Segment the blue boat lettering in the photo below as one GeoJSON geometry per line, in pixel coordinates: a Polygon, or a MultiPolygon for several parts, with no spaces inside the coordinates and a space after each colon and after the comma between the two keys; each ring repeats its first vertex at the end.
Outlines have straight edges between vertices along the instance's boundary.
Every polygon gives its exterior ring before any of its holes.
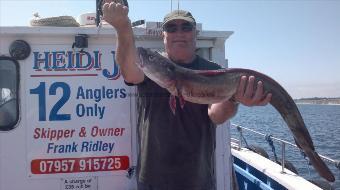
{"type": "Polygon", "coordinates": [[[102,53],[98,50],[93,51],[76,51],[78,52],[70,51],[47,51],[41,52],[37,51],[33,52],[33,70],[38,72],[43,71],[102,71],[102,75],[109,80],[115,80],[119,78],[120,74],[119,67],[115,60],[115,51],[111,51],[112,57],[112,62],[108,63],[107,66],[109,68],[102,68],[102,53]]]}
{"type": "Polygon", "coordinates": [[[101,65],[101,53],[98,51],[94,51],[90,53],[85,51],[78,52],[68,51],[54,51],[50,52],[33,52],[34,58],[34,62],[33,69],[37,71],[43,71],[41,70],[52,71],[65,71],[86,70],[102,70],[101,65]]]}
{"type": "Polygon", "coordinates": [[[111,51],[114,64],[113,65],[113,69],[111,74],[110,71],[108,69],[104,69],[103,72],[104,77],[108,78],[110,80],[115,80],[119,78],[120,74],[120,72],[118,64],[116,63],[115,56],[115,51],[111,51]]]}

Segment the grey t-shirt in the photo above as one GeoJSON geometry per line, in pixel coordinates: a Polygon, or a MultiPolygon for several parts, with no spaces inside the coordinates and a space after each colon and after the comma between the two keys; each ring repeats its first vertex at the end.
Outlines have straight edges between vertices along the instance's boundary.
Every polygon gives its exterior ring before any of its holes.
{"type": "MultiPolygon", "coordinates": [[[[208,105],[191,103],[186,101],[183,110],[180,106],[177,98],[176,114],[174,115],[169,106],[169,99],[170,93],[146,77],[144,81],[137,85],[139,94],[137,104],[138,114],[138,136],[140,144],[137,173],[139,181],[145,184],[149,184],[160,189],[177,190],[211,190],[215,189],[214,157],[215,143],[215,126],[211,121],[208,115],[208,105]]],[[[221,67],[198,56],[193,63],[181,65],[187,68],[199,70],[208,70],[221,68],[221,67]]]]}

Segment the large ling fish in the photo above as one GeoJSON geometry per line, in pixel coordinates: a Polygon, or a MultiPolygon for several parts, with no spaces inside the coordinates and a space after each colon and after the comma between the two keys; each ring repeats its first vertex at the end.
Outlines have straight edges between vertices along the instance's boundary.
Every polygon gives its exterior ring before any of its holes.
{"type": "Polygon", "coordinates": [[[254,76],[256,81],[262,81],[266,92],[272,93],[272,97],[270,103],[281,115],[291,131],[298,147],[305,153],[316,170],[322,177],[332,182],[335,180],[334,176],[327,166],[316,152],[310,135],[306,127],[302,117],[296,105],[291,97],[281,85],[269,77],[261,73],[247,69],[237,69],[203,70],[194,70],[188,69],[178,66],[162,55],[156,52],[141,47],[137,49],[138,58],[137,65],[143,71],[146,76],[170,92],[172,96],[178,96],[180,100],[185,101],[202,104],[211,104],[221,102],[229,99],[235,94],[239,84],[241,76],[254,76]]]}

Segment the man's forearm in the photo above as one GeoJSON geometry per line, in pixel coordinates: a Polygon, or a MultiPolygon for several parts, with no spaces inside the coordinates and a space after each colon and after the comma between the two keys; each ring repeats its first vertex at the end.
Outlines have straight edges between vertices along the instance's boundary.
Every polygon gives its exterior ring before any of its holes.
{"type": "Polygon", "coordinates": [[[216,124],[221,124],[225,122],[227,120],[231,118],[236,115],[238,107],[238,103],[233,102],[235,101],[228,101],[230,100],[210,105],[208,109],[208,114],[211,120],[216,124]]]}
{"type": "Polygon", "coordinates": [[[124,76],[125,81],[132,83],[138,83],[142,81],[144,77],[144,75],[140,69],[136,66],[137,56],[136,49],[134,41],[134,37],[130,22],[127,25],[117,30],[117,43],[116,56],[116,60],[120,67],[122,74],[123,78],[124,76]]]}
{"type": "Polygon", "coordinates": [[[103,7],[103,19],[107,22],[114,27],[117,33],[117,41],[116,56],[115,58],[117,63],[119,64],[121,73],[124,78],[127,82],[136,84],[142,82],[144,79],[144,75],[141,70],[137,67],[136,62],[136,47],[135,47],[133,31],[131,25],[128,15],[128,7],[125,6],[119,3],[115,3],[114,1],[110,0],[105,0],[103,7]]]}

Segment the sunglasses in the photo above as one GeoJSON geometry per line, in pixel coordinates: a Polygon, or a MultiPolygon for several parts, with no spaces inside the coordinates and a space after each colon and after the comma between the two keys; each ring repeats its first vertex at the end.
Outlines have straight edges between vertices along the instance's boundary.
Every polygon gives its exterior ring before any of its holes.
{"type": "Polygon", "coordinates": [[[163,31],[170,33],[174,33],[178,31],[179,30],[181,30],[183,32],[190,32],[194,29],[194,25],[190,23],[186,22],[188,23],[184,23],[180,25],[172,24],[167,24],[163,26],[163,31]]]}

